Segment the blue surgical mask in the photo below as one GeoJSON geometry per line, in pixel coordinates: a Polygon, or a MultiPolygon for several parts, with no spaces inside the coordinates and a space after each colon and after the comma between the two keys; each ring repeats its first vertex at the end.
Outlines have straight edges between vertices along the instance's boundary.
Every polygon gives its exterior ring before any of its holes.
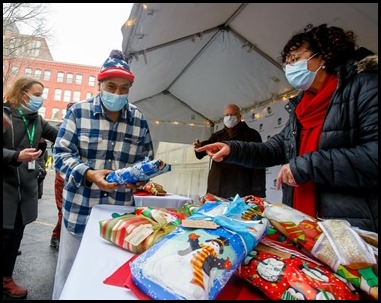
{"type": "Polygon", "coordinates": [[[121,110],[127,103],[128,105],[128,94],[121,95],[110,93],[104,90],[103,91],[101,96],[101,100],[106,109],[112,112],[117,112],[121,110]]]}
{"type": "Polygon", "coordinates": [[[234,115],[229,115],[224,117],[224,125],[228,128],[232,128],[238,124],[238,120],[236,116],[234,115]]]}
{"type": "Polygon", "coordinates": [[[285,75],[288,81],[294,88],[299,89],[306,90],[310,87],[314,80],[318,71],[321,67],[314,72],[308,70],[307,63],[310,59],[314,57],[316,54],[309,58],[300,60],[292,64],[287,64],[284,69],[285,71],[285,75]]]}
{"type": "Polygon", "coordinates": [[[25,92],[24,92],[30,99],[30,100],[26,106],[31,110],[34,111],[38,111],[41,107],[43,103],[43,96],[33,96],[35,95],[30,96],[25,92]]]}

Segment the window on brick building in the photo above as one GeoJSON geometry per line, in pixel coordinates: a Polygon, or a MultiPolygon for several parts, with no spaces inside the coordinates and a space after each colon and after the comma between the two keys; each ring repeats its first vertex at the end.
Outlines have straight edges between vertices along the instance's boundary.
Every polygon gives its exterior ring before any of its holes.
{"type": "Polygon", "coordinates": [[[48,99],[49,92],[49,88],[48,87],[44,87],[43,94],[42,95],[44,100],[48,99]]]}
{"type": "Polygon", "coordinates": [[[55,89],[54,97],[54,101],[61,101],[62,94],[62,90],[60,89],[55,89]]]}
{"type": "Polygon", "coordinates": [[[91,86],[95,86],[96,81],[96,77],[94,76],[89,76],[89,78],[88,85],[91,86]]]}
{"type": "Polygon", "coordinates": [[[73,102],[79,102],[81,97],[81,92],[79,91],[74,91],[73,98],[73,102]]]}
{"type": "Polygon", "coordinates": [[[93,97],[93,93],[89,92],[87,93],[86,94],[86,99],[89,99],[93,97]]]}
{"type": "Polygon", "coordinates": [[[38,111],[40,115],[44,118],[45,118],[46,111],[46,107],[42,106],[38,111]]]}
{"type": "Polygon", "coordinates": [[[50,81],[51,77],[51,71],[49,70],[45,70],[44,73],[43,80],[48,81],[50,81]]]}
{"type": "Polygon", "coordinates": [[[73,83],[73,79],[74,75],[71,73],[67,73],[66,78],[66,83],[71,83],[69,84],[73,83]]]}
{"type": "Polygon", "coordinates": [[[63,109],[61,110],[62,114],[62,119],[64,119],[67,111],[66,109],[63,109]]]}
{"type": "Polygon", "coordinates": [[[71,98],[71,91],[69,90],[65,90],[64,93],[64,99],[62,99],[66,102],[70,102],[71,98]]]}
{"type": "Polygon", "coordinates": [[[15,66],[12,66],[11,69],[11,75],[12,77],[16,77],[18,75],[19,71],[19,67],[15,66]]]}
{"type": "Polygon", "coordinates": [[[76,75],[75,84],[81,85],[83,80],[83,75],[79,74],[76,75]]]}
{"type": "Polygon", "coordinates": [[[57,75],[57,82],[59,83],[63,83],[64,81],[64,73],[62,72],[58,72],[57,75]]]}
{"type": "Polygon", "coordinates": [[[58,116],[60,109],[58,108],[52,108],[52,115],[51,119],[56,120],[58,120],[58,116]]]}
{"type": "Polygon", "coordinates": [[[34,77],[37,79],[40,79],[41,77],[42,71],[39,69],[35,69],[34,73],[34,77]]]}
{"type": "Polygon", "coordinates": [[[25,76],[32,76],[32,69],[30,68],[25,68],[25,76]]]}

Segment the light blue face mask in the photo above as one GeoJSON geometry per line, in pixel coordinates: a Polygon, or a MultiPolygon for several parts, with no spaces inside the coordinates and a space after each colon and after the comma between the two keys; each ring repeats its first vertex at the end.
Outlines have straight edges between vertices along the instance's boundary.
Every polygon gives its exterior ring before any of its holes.
{"type": "Polygon", "coordinates": [[[128,94],[120,95],[107,92],[108,91],[103,90],[101,97],[101,100],[106,109],[112,112],[116,112],[120,110],[127,104],[128,104],[128,94]]]}
{"type": "Polygon", "coordinates": [[[307,59],[303,59],[296,62],[292,64],[287,64],[284,69],[285,71],[285,75],[288,81],[294,88],[299,89],[306,90],[310,87],[314,80],[318,71],[321,67],[321,66],[314,72],[308,70],[307,62],[317,54],[314,55],[307,59]]]}
{"type": "Polygon", "coordinates": [[[30,100],[26,106],[31,110],[34,111],[38,111],[41,107],[43,103],[43,96],[33,96],[35,95],[30,96],[25,92],[24,92],[30,99],[30,100]]]}

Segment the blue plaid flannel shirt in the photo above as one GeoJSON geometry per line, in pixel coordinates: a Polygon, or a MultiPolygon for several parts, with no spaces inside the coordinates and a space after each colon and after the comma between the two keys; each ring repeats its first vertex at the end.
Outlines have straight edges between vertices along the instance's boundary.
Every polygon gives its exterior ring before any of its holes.
{"type": "Polygon", "coordinates": [[[109,193],[101,190],[94,184],[89,185],[84,176],[88,169],[107,169],[114,170],[129,166],[148,157],[151,161],[154,157],[153,145],[148,125],[142,112],[132,104],[128,104],[123,110],[120,119],[115,123],[107,119],[98,94],[93,98],[75,104],[68,110],[58,133],[53,152],[55,168],[65,176],[65,182],[63,194],[63,218],[66,227],[71,233],[82,236],[92,207],[97,204],[124,205],[133,205],[133,196],[130,189],[120,187],[114,192],[109,193]]]}

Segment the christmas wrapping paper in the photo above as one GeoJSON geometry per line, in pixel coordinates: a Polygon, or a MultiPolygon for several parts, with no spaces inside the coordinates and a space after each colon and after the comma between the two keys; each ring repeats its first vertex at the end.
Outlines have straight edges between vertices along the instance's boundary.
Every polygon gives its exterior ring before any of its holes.
{"type": "Polygon", "coordinates": [[[271,225],[280,231],[295,243],[302,249],[330,267],[333,271],[375,299],[378,299],[378,265],[374,253],[372,249],[345,220],[325,220],[319,221],[303,213],[283,204],[267,204],[263,213],[270,221],[271,225]]]}
{"type": "Polygon", "coordinates": [[[184,215],[173,211],[162,209],[156,209],[152,207],[142,207],[134,209],[136,213],[120,215],[114,214],[113,218],[103,220],[99,222],[100,230],[100,236],[106,240],[133,253],[139,254],[146,250],[176,228],[180,223],[184,215]]]}
{"type": "Polygon", "coordinates": [[[293,245],[271,240],[266,236],[247,256],[236,272],[238,276],[250,282],[253,286],[258,288],[268,297],[273,300],[359,300],[359,295],[351,284],[324,265],[312,259],[307,256],[293,245]]]}
{"type": "Polygon", "coordinates": [[[111,182],[115,182],[119,184],[126,184],[130,183],[135,184],[138,182],[147,181],[154,177],[170,171],[171,171],[171,165],[166,163],[159,159],[152,160],[150,161],[146,156],[145,160],[136,163],[132,166],[119,169],[112,172],[106,176],[106,181],[111,182]]]}
{"type": "Polygon", "coordinates": [[[192,300],[215,299],[240,264],[247,255],[258,243],[265,234],[268,227],[268,220],[263,217],[253,217],[249,215],[255,212],[255,207],[246,205],[242,199],[238,197],[232,202],[208,202],[199,208],[197,212],[187,219],[192,220],[209,220],[220,226],[214,229],[178,227],[168,235],[134,260],[131,264],[131,272],[134,283],[145,293],[154,299],[163,300],[177,300],[188,299],[192,300]]]}

